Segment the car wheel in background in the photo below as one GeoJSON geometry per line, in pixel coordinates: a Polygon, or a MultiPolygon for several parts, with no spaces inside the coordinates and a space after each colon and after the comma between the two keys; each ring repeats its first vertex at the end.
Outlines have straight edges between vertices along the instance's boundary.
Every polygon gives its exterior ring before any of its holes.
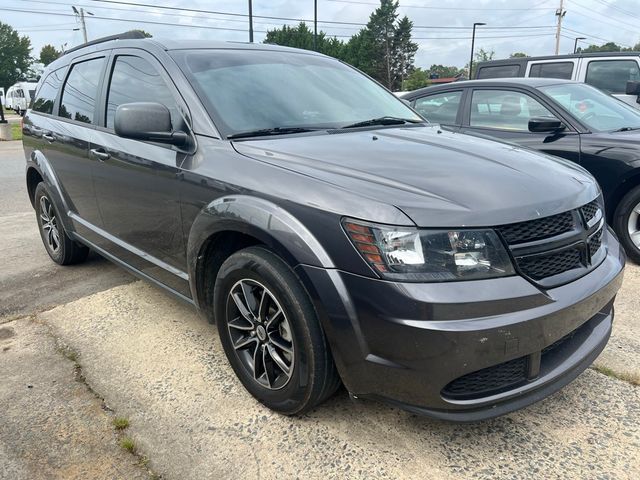
{"type": "Polygon", "coordinates": [[[69,238],[61,221],[60,214],[52,200],[49,190],[42,181],[36,188],[34,198],[34,203],[38,225],[41,237],[46,250],[53,261],[61,265],[69,265],[79,263],[83,261],[87,258],[89,252],[89,248],[76,242],[69,238]]]}
{"type": "Polygon", "coordinates": [[[247,390],[264,405],[278,412],[289,415],[302,413],[323,401],[335,392],[340,382],[328,345],[315,310],[305,290],[297,277],[285,262],[267,249],[260,247],[249,247],[230,256],[220,268],[215,285],[213,296],[214,313],[221,341],[227,357],[234,371],[247,390]]]}
{"type": "Polygon", "coordinates": [[[640,263],[640,187],[636,187],[627,193],[623,198],[616,209],[613,226],[628,256],[636,263],[640,263]]]}

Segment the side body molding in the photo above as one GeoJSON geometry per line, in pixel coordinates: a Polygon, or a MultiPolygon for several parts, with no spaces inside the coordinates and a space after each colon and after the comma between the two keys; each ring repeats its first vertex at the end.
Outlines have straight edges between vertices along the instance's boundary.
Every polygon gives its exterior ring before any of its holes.
{"type": "Polygon", "coordinates": [[[335,268],[332,259],[314,236],[300,221],[283,208],[270,201],[247,195],[229,195],[215,200],[202,209],[192,224],[188,239],[187,258],[191,292],[197,304],[201,304],[196,287],[198,265],[204,252],[204,246],[209,238],[214,234],[225,231],[233,231],[253,236],[287,258],[291,262],[325,268],[335,268]]]}

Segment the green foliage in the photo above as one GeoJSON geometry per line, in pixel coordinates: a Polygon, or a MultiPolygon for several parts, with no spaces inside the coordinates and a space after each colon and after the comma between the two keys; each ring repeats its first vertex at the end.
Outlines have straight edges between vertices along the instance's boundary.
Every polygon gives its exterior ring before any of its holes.
{"type": "Polygon", "coordinates": [[[0,22],[0,86],[4,87],[5,91],[12,85],[24,77],[27,73],[32,62],[31,53],[31,44],[30,39],[26,36],[20,36],[17,31],[8,25],[0,22]]]}
{"type": "Polygon", "coordinates": [[[410,91],[418,89],[427,86],[431,83],[430,81],[429,72],[420,68],[416,68],[404,81],[402,87],[402,91],[410,91]]]}
{"type": "Polygon", "coordinates": [[[484,50],[484,48],[480,48],[475,54],[474,62],[481,62],[486,61],[493,60],[495,55],[495,51],[491,50],[491,51],[484,50]]]}
{"type": "Polygon", "coordinates": [[[22,131],[20,123],[11,123],[11,129],[12,139],[15,140],[22,140],[22,131]]]}
{"type": "Polygon", "coordinates": [[[140,29],[134,29],[133,31],[139,32],[143,34],[145,38],[151,38],[152,36],[153,35],[144,30],[140,29]]]}
{"type": "Polygon", "coordinates": [[[59,57],[61,53],[52,45],[48,44],[43,46],[40,52],[39,59],[40,62],[47,66],[59,57]]]}
{"type": "Polygon", "coordinates": [[[113,425],[116,430],[123,430],[129,427],[129,421],[127,418],[121,417],[115,417],[112,421],[113,425]]]}
{"type": "Polygon", "coordinates": [[[633,47],[623,47],[613,42],[608,42],[602,45],[598,45],[592,44],[585,48],[578,47],[577,52],[580,53],[586,53],[609,52],[617,52],[636,51],[640,51],[640,42],[633,47]]]}
{"type": "Polygon", "coordinates": [[[465,70],[454,66],[432,65],[428,70],[429,76],[435,78],[444,78],[455,77],[464,74],[465,70]]]}
{"type": "MultiPolygon", "coordinates": [[[[380,0],[380,6],[371,14],[368,24],[345,43],[334,37],[327,37],[324,32],[319,32],[317,38],[317,51],[345,61],[355,66],[390,88],[395,90],[401,87],[403,79],[407,78],[414,69],[413,64],[418,45],[411,41],[412,23],[406,16],[398,20],[398,0],[380,0]]],[[[314,46],[313,41],[313,32],[303,22],[296,27],[286,26],[267,32],[265,43],[275,44],[312,50],[314,46]]]]}
{"type": "Polygon", "coordinates": [[[524,58],[529,56],[525,53],[521,52],[515,52],[511,54],[510,54],[509,58],[524,58]]]}

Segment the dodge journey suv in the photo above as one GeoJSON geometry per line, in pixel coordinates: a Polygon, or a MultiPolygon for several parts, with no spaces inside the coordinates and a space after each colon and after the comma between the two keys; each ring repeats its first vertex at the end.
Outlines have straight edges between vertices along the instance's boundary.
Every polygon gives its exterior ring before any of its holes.
{"type": "Polygon", "coordinates": [[[90,248],[192,305],[215,323],[229,363],[246,389],[265,405],[286,415],[304,412],[331,396],[342,383],[354,396],[377,398],[415,412],[449,420],[470,421],[495,416],[526,406],[558,390],[582,372],[603,349],[611,333],[614,299],[623,277],[624,254],[604,220],[601,192],[593,178],[577,165],[510,145],[439,130],[371,79],[339,61],[311,52],[266,45],[138,39],[130,33],[91,42],[69,52],[48,66],[23,125],[27,185],[44,245],[53,261],[64,266],[85,260],[90,248]]]}

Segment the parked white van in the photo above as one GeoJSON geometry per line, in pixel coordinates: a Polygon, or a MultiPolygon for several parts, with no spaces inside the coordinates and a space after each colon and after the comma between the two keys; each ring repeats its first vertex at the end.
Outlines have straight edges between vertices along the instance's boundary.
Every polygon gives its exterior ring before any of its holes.
{"type": "Polygon", "coordinates": [[[32,101],[37,83],[33,82],[19,82],[10,87],[9,88],[6,93],[6,104],[7,109],[12,109],[17,113],[21,115],[24,114],[32,101]]]}
{"type": "Polygon", "coordinates": [[[508,59],[482,62],[478,63],[474,76],[477,79],[488,79],[518,77],[540,77],[565,79],[583,82],[598,88],[637,108],[640,108],[640,52],[615,52],[610,53],[594,53],[537,57],[512,58],[508,59]]]}

